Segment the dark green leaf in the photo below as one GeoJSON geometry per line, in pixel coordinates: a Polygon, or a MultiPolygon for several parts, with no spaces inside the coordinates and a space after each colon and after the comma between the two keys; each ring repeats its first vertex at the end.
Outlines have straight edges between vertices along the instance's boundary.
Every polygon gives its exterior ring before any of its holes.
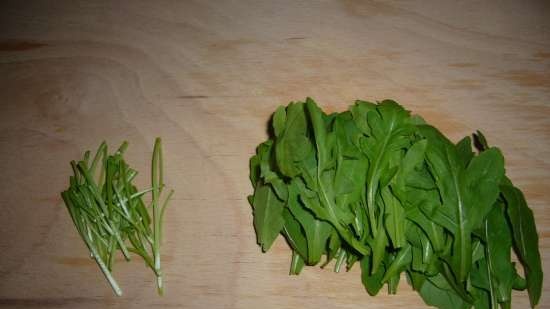
{"type": "Polygon", "coordinates": [[[442,275],[438,275],[434,277],[430,277],[426,280],[424,280],[420,287],[416,289],[426,304],[442,309],[464,309],[472,307],[459,296],[453,290],[442,275]]]}
{"type": "Polygon", "coordinates": [[[405,227],[406,229],[405,211],[401,205],[399,201],[391,192],[389,188],[385,188],[381,190],[381,194],[385,207],[384,206],[385,213],[384,220],[384,224],[388,235],[394,248],[399,248],[405,245],[405,227]]]}
{"type": "Polygon", "coordinates": [[[504,173],[503,158],[498,149],[490,149],[475,157],[466,165],[466,160],[460,156],[459,149],[438,132],[435,128],[428,126],[421,126],[421,132],[428,140],[428,147],[426,153],[431,172],[434,177],[440,192],[443,205],[438,210],[433,218],[436,222],[451,231],[454,237],[452,253],[450,257],[451,265],[459,281],[465,281],[471,266],[471,234],[473,230],[480,227],[483,219],[490,210],[499,193],[498,185],[504,173]]]}
{"type": "MultiPolygon", "coordinates": [[[[512,236],[505,217],[503,204],[497,203],[485,219],[483,228],[485,241],[485,256],[489,277],[491,300],[497,299],[500,303],[507,302],[511,299],[511,292],[516,273],[511,260],[512,236]]],[[[493,308],[496,308],[496,304],[494,304],[493,308]]]]}
{"type": "MultiPolygon", "coordinates": [[[[388,100],[382,102],[375,108],[367,112],[367,122],[370,129],[367,137],[361,145],[362,150],[369,159],[369,165],[366,182],[367,182],[367,206],[369,222],[372,229],[372,235],[376,238],[378,223],[377,214],[379,210],[376,204],[376,196],[381,186],[380,182],[382,178],[389,174],[395,173],[397,170],[393,164],[400,160],[402,153],[402,149],[407,147],[410,143],[410,138],[413,132],[413,127],[409,122],[409,112],[404,109],[393,101],[388,100]]],[[[392,177],[386,177],[386,183],[392,177]]]]}
{"type": "Polygon", "coordinates": [[[279,106],[273,115],[273,117],[272,122],[275,136],[278,137],[282,135],[285,129],[286,123],[286,108],[283,106],[279,106]]]}
{"type": "Polygon", "coordinates": [[[369,256],[365,256],[361,261],[361,279],[364,286],[367,292],[372,296],[378,294],[384,283],[382,280],[385,271],[384,267],[380,267],[377,273],[371,274],[372,262],[372,258],[369,256]]]}
{"type": "Polygon", "coordinates": [[[526,274],[527,288],[532,308],[538,304],[542,290],[543,275],[538,244],[538,237],[534,218],[532,210],[528,207],[525,199],[521,191],[517,188],[513,186],[508,179],[500,187],[507,205],[507,217],[512,226],[513,242],[515,251],[523,266],[526,274]]]}
{"type": "Polygon", "coordinates": [[[256,189],[253,202],[254,222],[254,226],[256,230],[257,240],[258,244],[260,244],[264,252],[268,251],[274,241],[282,229],[284,224],[283,215],[284,203],[277,198],[271,186],[267,185],[259,185],[256,189]]]}
{"type": "Polygon", "coordinates": [[[306,262],[309,265],[315,265],[320,261],[321,257],[325,251],[328,239],[334,231],[334,230],[329,223],[316,219],[312,213],[301,204],[299,197],[299,187],[295,180],[289,187],[289,194],[288,207],[293,215],[300,224],[305,234],[307,242],[307,254],[303,257],[307,257],[306,262]]]}
{"type": "Polygon", "coordinates": [[[291,103],[286,109],[286,114],[285,129],[278,128],[279,136],[275,143],[275,156],[278,168],[285,176],[292,177],[299,175],[301,171],[296,165],[299,162],[305,159],[310,154],[313,149],[310,141],[307,136],[308,134],[308,126],[303,103],[291,103]]]}
{"type": "Polygon", "coordinates": [[[400,274],[404,270],[405,270],[410,263],[412,259],[412,247],[409,245],[404,246],[406,247],[401,248],[392,262],[387,269],[381,282],[385,282],[390,278],[400,274]]]}
{"type": "Polygon", "coordinates": [[[301,255],[303,259],[307,259],[307,249],[308,249],[306,237],[304,232],[299,222],[295,218],[290,211],[288,207],[283,210],[284,225],[283,226],[283,234],[287,240],[294,251],[301,255]]]}

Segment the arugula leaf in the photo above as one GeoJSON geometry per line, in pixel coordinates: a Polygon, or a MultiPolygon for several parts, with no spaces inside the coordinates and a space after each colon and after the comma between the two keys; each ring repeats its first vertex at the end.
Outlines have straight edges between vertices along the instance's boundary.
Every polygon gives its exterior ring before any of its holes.
{"type": "Polygon", "coordinates": [[[412,246],[408,245],[399,250],[399,251],[385,272],[383,279],[382,277],[382,282],[386,282],[392,277],[400,274],[403,270],[407,268],[412,259],[412,246]]]}
{"type": "Polygon", "coordinates": [[[377,295],[380,290],[383,286],[384,282],[382,280],[384,276],[385,270],[385,266],[383,263],[376,273],[371,273],[372,265],[372,257],[368,256],[364,256],[360,263],[361,267],[361,279],[364,286],[367,292],[372,296],[377,295]]]}
{"type": "Polygon", "coordinates": [[[514,249],[524,268],[526,276],[527,285],[531,306],[535,307],[539,302],[542,290],[543,275],[537,235],[535,222],[532,210],[528,207],[525,199],[521,191],[512,185],[510,181],[506,178],[501,185],[500,188],[506,202],[507,208],[507,217],[511,225],[512,229],[514,249]]]}
{"type": "Polygon", "coordinates": [[[512,288],[516,273],[511,260],[512,236],[505,217],[503,204],[497,203],[493,208],[486,218],[483,225],[483,234],[485,241],[485,258],[489,275],[490,295],[493,308],[497,308],[495,301],[505,303],[510,301],[512,288]]]}
{"type": "Polygon", "coordinates": [[[274,118],[275,131],[279,134],[274,146],[275,148],[275,157],[277,165],[282,174],[290,177],[294,177],[300,174],[301,170],[297,165],[309,155],[314,150],[308,136],[308,125],[303,103],[291,103],[286,109],[286,115],[283,109],[279,108],[277,114],[274,118]]]}
{"type": "MultiPolygon", "coordinates": [[[[532,212],[529,208],[521,190],[514,186],[508,177],[504,176],[500,187],[501,193],[506,205],[506,215],[507,221],[512,230],[514,250],[518,256],[524,268],[527,277],[525,281],[516,272],[513,284],[513,289],[523,289],[526,287],[528,290],[531,306],[535,307],[538,303],[540,299],[542,289],[543,275],[541,264],[540,253],[538,247],[538,237],[534,217],[532,212]]],[[[475,144],[480,151],[484,151],[489,148],[487,140],[481,131],[477,131],[474,135],[475,144]]]]}
{"type": "Polygon", "coordinates": [[[283,216],[284,222],[282,233],[293,250],[293,252],[299,254],[303,260],[307,259],[308,254],[307,249],[307,241],[304,234],[302,227],[296,218],[290,212],[289,208],[284,208],[283,212],[283,216]]]}
{"type": "Polygon", "coordinates": [[[310,211],[302,206],[299,197],[299,187],[294,180],[289,186],[289,198],[287,207],[300,224],[305,234],[307,246],[307,255],[302,255],[307,258],[305,260],[308,265],[315,265],[320,261],[321,257],[325,250],[328,240],[334,230],[329,223],[316,219],[310,211]]]}
{"type": "Polygon", "coordinates": [[[383,200],[385,213],[384,218],[384,222],[385,228],[389,237],[394,248],[399,248],[405,246],[405,231],[407,222],[405,220],[405,211],[401,205],[398,199],[393,195],[388,187],[381,190],[381,196],[383,200]]]}
{"type": "MultiPolygon", "coordinates": [[[[368,126],[366,133],[367,137],[361,140],[361,148],[368,158],[370,163],[367,174],[367,205],[372,235],[375,237],[379,229],[379,224],[376,219],[377,215],[383,213],[375,203],[377,193],[380,188],[380,181],[384,175],[390,175],[396,171],[395,162],[399,159],[402,154],[402,149],[406,147],[410,144],[410,137],[414,128],[409,122],[409,112],[405,110],[395,102],[390,100],[387,100],[382,102],[373,109],[369,110],[366,115],[368,126]]],[[[361,118],[357,117],[358,126],[362,123],[361,118]]]]}
{"type": "Polygon", "coordinates": [[[456,294],[453,289],[449,285],[444,277],[440,274],[433,277],[427,277],[419,287],[415,288],[418,292],[426,304],[443,309],[464,309],[472,307],[456,294]]]}
{"type": "Polygon", "coordinates": [[[343,225],[351,223],[348,218],[354,218],[350,209],[343,208],[336,205],[334,189],[332,185],[335,177],[334,171],[330,169],[335,163],[335,159],[332,155],[335,144],[335,135],[327,130],[326,116],[318,107],[314,101],[309,98],[306,101],[306,105],[313,129],[314,135],[317,163],[316,175],[317,183],[317,195],[320,205],[307,203],[320,219],[329,221],[333,225],[344,240],[353,248],[362,254],[367,254],[369,251],[367,247],[356,239],[353,234],[343,225]]]}
{"type": "Polygon", "coordinates": [[[483,219],[490,210],[499,193],[498,185],[504,174],[503,159],[499,150],[495,148],[490,149],[473,158],[468,164],[467,160],[461,159],[459,149],[434,128],[423,124],[419,128],[422,135],[428,139],[428,145],[426,155],[430,171],[434,177],[440,192],[443,204],[437,211],[433,217],[434,221],[448,229],[453,235],[454,239],[450,263],[459,281],[465,281],[470,270],[472,253],[471,244],[471,234],[473,230],[479,228],[483,219]]]}
{"type": "Polygon", "coordinates": [[[263,252],[267,252],[283,228],[284,224],[283,215],[284,203],[276,197],[275,193],[270,185],[259,184],[255,191],[253,202],[254,224],[256,230],[257,242],[261,245],[263,252]]]}

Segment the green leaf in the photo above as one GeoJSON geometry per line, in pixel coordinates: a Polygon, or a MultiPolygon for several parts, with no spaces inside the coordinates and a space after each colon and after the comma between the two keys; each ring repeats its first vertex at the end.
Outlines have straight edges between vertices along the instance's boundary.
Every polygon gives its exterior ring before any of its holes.
{"type": "Polygon", "coordinates": [[[472,306],[459,297],[441,274],[432,277],[430,277],[423,281],[420,287],[416,289],[426,304],[442,309],[464,309],[469,308],[472,306]]]}
{"type": "Polygon", "coordinates": [[[379,210],[376,204],[376,196],[381,186],[380,180],[384,178],[387,183],[391,177],[384,177],[396,172],[395,163],[401,160],[402,153],[402,149],[410,145],[410,139],[414,129],[410,122],[409,112],[405,110],[394,101],[387,100],[382,102],[374,109],[368,111],[366,117],[369,128],[368,137],[363,140],[362,146],[362,150],[369,159],[369,165],[366,182],[367,182],[367,205],[369,221],[373,237],[376,237],[379,224],[377,218],[377,214],[379,210]]]}
{"type": "Polygon", "coordinates": [[[500,187],[507,206],[507,220],[511,223],[513,239],[514,249],[525,270],[527,285],[531,306],[535,307],[539,302],[542,290],[543,275],[540,254],[538,244],[538,238],[535,221],[532,210],[528,207],[522,192],[518,188],[514,187],[507,178],[500,187]]]}
{"type": "Polygon", "coordinates": [[[466,172],[466,189],[469,194],[464,194],[467,198],[467,202],[474,211],[469,209],[470,214],[468,219],[473,230],[477,228],[482,224],[484,218],[491,209],[499,194],[499,185],[504,175],[504,158],[498,148],[490,148],[472,159],[468,165],[466,172]]]}
{"type": "Polygon", "coordinates": [[[466,302],[470,304],[474,302],[473,298],[466,288],[470,287],[467,281],[465,285],[464,283],[458,281],[455,274],[451,270],[445,258],[441,258],[442,262],[437,265],[439,268],[439,273],[444,277],[447,282],[448,286],[450,286],[456,293],[460,297],[466,302]]]}
{"type": "Polygon", "coordinates": [[[386,282],[392,277],[400,274],[404,270],[405,270],[412,260],[412,248],[410,245],[406,245],[406,246],[400,249],[392,262],[389,266],[384,275],[382,282],[386,282]]]}
{"type": "Polygon", "coordinates": [[[456,148],[460,158],[462,159],[464,165],[467,165],[474,156],[471,145],[471,138],[468,136],[461,140],[457,143],[456,148]]]}
{"type": "MultiPolygon", "coordinates": [[[[489,294],[486,290],[474,287],[472,287],[472,291],[471,291],[474,296],[474,304],[473,302],[474,309],[485,309],[489,308],[491,303],[489,294]]],[[[509,309],[509,307],[503,307],[503,309],[509,309]]]]}
{"type": "Polygon", "coordinates": [[[380,225],[379,229],[374,238],[370,241],[370,245],[372,250],[372,266],[371,273],[377,273],[379,270],[379,268],[383,261],[386,253],[385,249],[388,243],[387,235],[386,234],[383,225],[380,225]]]}
{"type": "Polygon", "coordinates": [[[367,113],[372,110],[376,108],[376,104],[369,102],[365,101],[357,100],[354,105],[350,108],[351,113],[353,117],[353,120],[359,129],[366,135],[370,135],[370,128],[367,121],[367,113]]]}
{"type": "MultiPolygon", "coordinates": [[[[291,103],[286,109],[286,118],[284,131],[281,127],[276,128],[280,135],[276,138],[275,147],[275,158],[281,173],[289,177],[294,177],[300,174],[300,170],[297,166],[298,163],[306,158],[312,152],[313,148],[308,136],[308,126],[303,103],[291,103]]],[[[277,126],[282,125],[282,121],[278,120],[277,126]]],[[[282,118],[282,116],[277,116],[277,118],[282,118]]]]}
{"type": "Polygon", "coordinates": [[[434,128],[429,126],[419,126],[421,134],[428,139],[428,146],[426,154],[430,169],[441,195],[442,205],[432,219],[452,232],[454,238],[452,252],[450,260],[453,269],[459,281],[465,281],[470,270],[472,253],[471,244],[471,234],[473,230],[479,228],[483,219],[490,210],[499,193],[498,185],[504,173],[503,159],[499,150],[495,148],[490,149],[475,157],[466,165],[467,160],[461,157],[459,150],[438,131],[434,128]]]}
{"type": "MultiPolygon", "coordinates": [[[[512,237],[505,215],[503,205],[497,203],[493,208],[484,221],[483,230],[485,241],[485,256],[489,277],[491,300],[497,300],[502,303],[510,301],[512,288],[516,273],[513,265],[511,261],[512,237]]],[[[497,308],[496,303],[492,307],[497,308]]]]}
{"type": "Polygon", "coordinates": [[[282,135],[285,129],[286,121],[286,108],[283,106],[279,106],[273,115],[272,123],[274,131],[275,136],[278,137],[282,135]]]}
{"type": "Polygon", "coordinates": [[[284,203],[276,197],[275,193],[270,185],[259,185],[256,189],[253,202],[254,224],[255,230],[256,228],[257,241],[261,246],[264,252],[268,251],[282,229],[284,224],[283,215],[284,203]]]}
{"type": "Polygon", "coordinates": [[[335,159],[331,157],[333,143],[332,146],[329,142],[327,125],[326,116],[320,109],[312,99],[307,98],[306,102],[306,106],[309,117],[313,129],[315,142],[315,147],[317,151],[317,155],[318,173],[320,174],[326,170],[333,163],[332,160],[335,159]]]}
{"type": "Polygon", "coordinates": [[[424,263],[422,253],[422,249],[417,247],[412,247],[412,254],[411,269],[416,272],[421,272],[421,273],[425,272],[426,268],[426,264],[424,263]]]}
{"type": "Polygon", "coordinates": [[[258,150],[259,174],[262,179],[264,184],[271,184],[278,198],[284,201],[287,200],[288,191],[287,186],[282,178],[279,174],[275,172],[272,166],[272,154],[273,150],[272,143],[264,143],[258,150]]]}
{"type": "Polygon", "coordinates": [[[385,213],[384,224],[388,235],[394,248],[399,248],[405,245],[405,226],[406,228],[405,212],[399,201],[391,192],[389,188],[385,188],[381,190],[381,195],[384,202],[385,208],[384,206],[385,213]]]}
{"type": "Polygon", "coordinates": [[[372,264],[372,256],[365,256],[360,260],[361,270],[361,279],[364,286],[367,292],[372,296],[377,295],[384,283],[382,280],[385,270],[382,266],[375,274],[371,274],[372,264]]]}
{"type": "Polygon", "coordinates": [[[336,136],[336,171],[334,179],[334,189],[338,204],[342,207],[360,199],[362,191],[364,190],[368,165],[367,159],[354,144],[352,138],[362,135],[353,122],[349,113],[344,113],[335,117],[334,126],[334,133],[336,136]]]}
{"type": "Polygon", "coordinates": [[[319,108],[314,101],[309,98],[306,101],[307,110],[313,128],[317,161],[316,178],[317,196],[320,203],[312,203],[304,199],[306,206],[312,210],[320,219],[325,220],[331,223],[345,241],[353,248],[362,254],[366,254],[370,251],[364,244],[358,241],[346,226],[352,222],[353,214],[350,209],[338,207],[336,203],[333,185],[335,176],[334,171],[329,169],[335,164],[335,159],[332,155],[335,144],[333,133],[329,135],[326,120],[326,116],[319,108]]]}
{"type": "Polygon", "coordinates": [[[308,248],[305,233],[302,228],[300,223],[292,214],[288,208],[284,208],[283,213],[284,224],[282,232],[289,244],[293,250],[295,252],[302,256],[302,259],[307,259],[308,254],[307,253],[308,248]]]}
{"type": "Polygon", "coordinates": [[[329,223],[316,219],[313,214],[300,203],[299,194],[299,188],[295,181],[289,187],[289,193],[288,208],[293,215],[300,224],[305,234],[307,242],[307,248],[306,263],[309,265],[316,265],[320,260],[322,255],[325,251],[328,239],[334,230],[329,223]]]}
{"type": "Polygon", "coordinates": [[[417,291],[421,289],[422,286],[426,280],[427,276],[421,272],[412,270],[413,269],[408,269],[406,275],[407,273],[407,280],[411,286],[413,290],[417,291]]]}
{"type": "Polygon", "coordinates": [[[423,213],[422,213],[418,207],[410,208],[406,213],[406,217],[417,225],[418,225],[427,236],[430,241],[432,246],[435,251],[439,253],[443,251],[444,247],[445,236],[443,228],[439,225],[432,221],[423,213]]]}
{"type": "Polygon", "coordinates": [[[250,160],[250,180],[253,186],[255,187],[259,180],[261,176],[261,167],[262,163],[269,163],[271,157],[272,141],[269,140],[259,145],[256,150],[256,155],[252,156],[250,160]]]}
{"type": "Polygon", "coordinates": [[[395,176],[391,186],[393,191],[400,200],[404,203],[407,201],[409,188],[408,187],[408,183],[418,182],[418,175],[416,170],[421,166],[424,161],[426,146],[427,148],[427,140],[420,140],[413,144],[407,151],[400,165],[396,176],[395,176]]]}

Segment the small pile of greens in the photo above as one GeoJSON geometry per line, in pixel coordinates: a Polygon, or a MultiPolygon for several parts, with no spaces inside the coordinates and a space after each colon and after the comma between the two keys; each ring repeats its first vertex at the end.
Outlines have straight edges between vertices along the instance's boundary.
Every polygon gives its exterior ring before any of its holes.
{"type": "Polygon", "coordinates": [[[162,220],[168,201],[173,193],[172,189],[161,203],[161,195],[164,188],[161,140],[157,137],[154,147],[152,161],[152,185],[149,189],[138,191],[133,181],[137,174],[137,170],[131,169],[124,160],[123,155],[129,143],[124,142],[114,154],[108,156],[108,149],[106,143],[102,143],[91,162],[89,150],[84,155],[83,161],[71,162],[74,175],[70,177],[70,187],[61,194],[75,226],[90,252],[91,257],[95,260],[111,286],[116,295],[120,296],[122,292],[112,274],[113,265],[117,251],[120,250],[126,260],[130,261],[130,253],[136,254],[142,258],[147,266],[151,268],[157,278],[157,286],[159,295],[163,293],[163,275],[161,270],[160,251],[162,220]],[[147,207],[142,198],[145,194],[150,192],[153,197],[147,207]]]}
{"type": "Polygon", "coordinates": [[[522,290],[527,289],[532,308],[540,300],[543,277],[535,221],[522,193],[505,175],[503,156],[497,147],[489,147],[482,133],[473,134],[477,152],[472,151],[472,139],[468,136],[455,144],[418,116],[413,116],[396,102],[387,99],[377,104],[358,100],[348,111],[326,115],[310,97],[305,101],[279,107],[272,117],[272,137],[257,147],[257,154],[250,159],[250,179],[254,187],[254,194],[248,198],[253,208],[253,220],[258,242],[264,252],[269,249],[279,233],[283,235],[292,249],[291,274],[299,274],[304,265],[317,265],[325,255],[323,267],[333,260],[336,273],[344,265],[349,270],[356,262],[360,263],[362,281],[368,293],[375,296],[386,283],[389,294],[396,293],[401,273],[406,272],[408,281],[428,305],[440,308],[511,308],[511,289],[522,290]],[[512,247],[523,267],[524,277],[520,276],[511,258],[512,247]]]}

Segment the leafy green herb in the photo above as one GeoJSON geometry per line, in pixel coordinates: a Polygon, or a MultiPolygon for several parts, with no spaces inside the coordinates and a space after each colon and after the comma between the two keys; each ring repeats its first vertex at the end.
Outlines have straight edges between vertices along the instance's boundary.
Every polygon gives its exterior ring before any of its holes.
{"type": "Polygon", "coordinates": [[[396,293],[401,272],[405,272],[410,283],[427,304],[441,308],[510,308],[512,289],[527,290],[533,307],[539,302],[542,286],[542,269],[534,217],[522,194],[505,175],[503,156],[498,148],[488,146],[486,139],[479,131],[473,137],[478,152],[472,151],[472,140],[469,136],[455,144],[419,117],[413,116],[396,102],[388,100],[377,103],[357,101],[348,111],[326,115],[309,97],[305,102],[296,102],[277,109],[273,116],[273,136],[258,147],[256,155],[251,158],[251,180],[255,193],[249,197],[253,208],[255,228],[262,250],[266,252],[281,232],[292,249],[291,274],[299,274],[305,265],[317,265],[326,256],[322,268],[334,259],[334,271],[340,271],[343,264],[349,270],[356,261],[360,262],[362,273],[361,279],[368,293],[375,296],[386,283],[390,294],[396,293]],[[511,261],[512,247],[518,256],[525,273],[525,278],[521,277],[511,261]]]}
{"type": "Polygon", "coordinates": [[[501,186],[502,194],[506,202],[507,208],[507,218],[511,224],[513,235],[514,248],[524,268],[527,282],[527,288],[530,300],[533,307],[538,303],[541,295],[543,277],[540,254],[538,248],[538,239],[533,212],[529,208],[521,191],[517,188],[513,186],[509,180],[505,178],[501,186]]]}
{"type": "Polygon", "coordinates": [[[77,230],[88,248],[92,257],[97,263],[116,295],[121,295],[122,291],[113,276],[112,272],[117,251],[121,251],[126,260],[130,261],[130,252],[142,257],[147,266],[151,268],[157,279],[158,294],[163,294],[163,276],[161,268],[160,249],[163,217],[169,200],[173,193],[172,189],[163,199],[161,198],[164,188],[161,140],[157,138],[153,149],[151,187],[139,192],[133,182],[137,172],[124,161],[123,156],[128,144],[124,142],[114,154],[108,156],[108,150],[105,141],[101,144],[91,163],[89,151],[84,154],[83,160],[71,163],[74,175],[70,177],[70,186],[61,195],[77,230]],[[141,197],[150,192],[153,197],[147,207],[141,197]]]}

